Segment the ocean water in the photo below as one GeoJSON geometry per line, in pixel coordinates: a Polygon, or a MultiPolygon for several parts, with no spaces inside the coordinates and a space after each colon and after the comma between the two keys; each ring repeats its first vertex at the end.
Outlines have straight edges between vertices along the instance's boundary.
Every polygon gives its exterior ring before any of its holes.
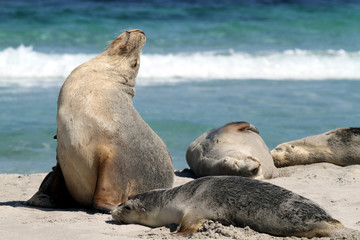
{"type": "Polygon", "coordinates": [[[56,102],[60,87],[72,69],[102,52],[111,41],[124,30],[136,28],[142,29],[147,34],[147,42],[142,53],[140,71],[138,75],[134,105],[143,118],[165,142],[172,154],[175,169],[186,168],[185,153],[189,144],[204,132],[232,121],[247,121],[255,125],[270,149],[280,143],[342,127],[359,126],[360,82],[360,1],[329,1],[321,0],[279,1],[261,0],[244,1],[218,0],[196,1],[91,1],[87,0],[57,1],[0,0],[0,173],[33,173],[50,171],[55,164],[56,140],[52,139],[56,132],[56,102]]]}

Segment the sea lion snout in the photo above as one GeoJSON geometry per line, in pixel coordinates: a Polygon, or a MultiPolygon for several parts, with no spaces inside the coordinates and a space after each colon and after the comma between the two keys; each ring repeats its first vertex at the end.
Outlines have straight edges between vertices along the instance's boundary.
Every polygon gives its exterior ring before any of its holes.
{"type": "Polygon", "coordinates": [[[125,209],[125,203],[122,203],[116,207],[111,211],[111,215],[114,220],[121,224],[126,224],[130,222],[124,221],[124,218],[126,218],[128,214],[126,213],[130,212],[131,208],[130,210],[129,207],[126,207],[125,209]]]}
{"type": "Polygon", "coordinates": [[[282,145],[279,145],[274,149],[271,151],[271,153],[273,156],[276,155],[281,155],[285,154],[286,150],[286,147],[285,146],[281,144],[282,145]]]}
{"type": "Polygon", "coordinates": [[[291,147],[286,145],[287,144],[280,144],[274,149],[270,152],[271,155],[273,159],[275,166],[280,167],[282,167],[284,164],[286,157],[285,157],[288,152],[291,152],[292,148],[291,147]]]}
{"type": "Polygon", "coordinates": [[[145,33],[141,30],[140,29],[136,29],[134,30],[130,30],[126,31],[121,34],[108,46],[107,50],[110,55],[116,55],[127,54],[132,51],[134,50],[139,52],[146,41],[146,37],[145,33]]]}
{"type": "Polygon", "coordinates": [[[113,219],[122,224],[128,224],[135,223],[140,220],[146,221],[147,217],[147,212],[144,207],[144,205],[141,199],[135,198],[137,199],[129,199],[128,201],[124,202],[112,210],[111,214],[113,218],[113,219]]]}

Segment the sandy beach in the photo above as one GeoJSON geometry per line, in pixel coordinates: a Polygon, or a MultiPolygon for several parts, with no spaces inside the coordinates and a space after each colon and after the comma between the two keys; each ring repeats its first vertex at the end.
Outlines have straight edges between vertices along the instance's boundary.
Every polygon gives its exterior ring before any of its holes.
{"type": "MultiPolygon", "coordinates": [[[[150,239],[187,239],[175,234],[176,226],[172,226],[157,228],[151,228],[139,225],[120,225],[113,221],[110,215],[98,213],[91,210],[81,209],[45,209],[30,207],[23,204],[28,199],[35,193],[46,174],[21,175],[17,174],[0,174],[0,210],[1,214],[0,223],[0,233],[1,239],[36,239],[40,240],[61,239],[150,239]]],[[[304,196],[316,202],[329,212],[333,217],[339,220],[348,228],[360,231],[360,166],[356,165],[345,167],[341,167],[330,164],[315,164],[301,167],[289,177],[284,177],[267,180],[269,182],[286,188],[304,196]]],[[[274,237],[270,235],[257,233],[248,228],[225,227],[215,223],[209,222],[202,227],[200,232],[188,237],[194,239],[299,239],[295,237],[287,238],[274,237]]],[[[360,239],[359,232],[349,232],[334,239],[360,239]]],[[[175,185],[183,184],[193,179],[177,173],[175,185]]]]}
{"type": "MultiPolygon", "coordinates": [[[[177,225],[154,228],[138,225],[122,225],[115,222],[110,215],[87,209],[47,209],[28,206],[24,203],[35,194],[47,173],[56,162],[57,142],[53,137],[57,132],[57,106],[59,93],[65,80],[76,67],[101,54],[120,33],[133,29],[140,29],[145,32],[147,40],[139,58],[124,67],[124,72],[119,68],[132,51],[127,47],[130,37],[126,36],[126,43],[115,45],[126,51],[126,55],[117,59],[106,54],[104,59],[114,59],[114,62],[101,61],[90,71],[85,71],[84,86],[100,86],[82,101],[79,96],[87,94],[76,85],[71,98],[77,103],[90,105],[90,96],[94,93],[97,110],[94,119],[99,117],[98,112],[117,109],[100,104],[101,98],[112,106],[117,100],[109,95],[96,94],[103,84],[95,85],[96,81],[105,77],[104,86],[111,82],[125,81],[126,90],[135,83],[129,76],[137,75],[133,105],[141,117],[164,142],[171,156],[174,170],[188,168],[184,157],[189,144],[205,132],[234,121],[246,121],[256,126],[269,149],[275,148],[278,144],[326,132],[332,129],[359,126],[360,113],[359,108],[360,70],[360,1],[325,0],[291,1],[266,1],[262,0],[242,1],[231,0],[183,1],[160,0],[154,1],[98,1],[90,0],[36,1],[12,0],[0,2],[0,114],[0,240],[35,240],[180,239],[248,239],[252,240],[285,239],[300,239],[295,237],[278,237],[253,231],[248,227],[242,228],[226,226],[209,221],[204,223],[198,233],[185,237],[176,234],[177,225]],[[107,77],[101,74],[100,68],[106,69],[107,77]]],[[[347,229],[338,236],[324,239],[341,239],[360,240],[360,165],[342,167],[329,164],[303,165],[288,175],[266,181],[295,192],[316,202],[334,218],[342,222],[347,229]]],[[[176,172],[175,187],[194,179],[182,172],[176,172]]],[[[107,130],[98,133],[111,132],[111,140],[121,133],[107,130]]],[[[87,122],[72,125],[92,129],[87,122]]],[[[111,88],[112,95],[119,96],[119,92],[111,88]]],[[[114,116],[129,116],[114,111],[114,116]]],[[[101,139],[98,135],[83,140],[101,139]]],[[[124,140],[126,147],[135,146],[124,140]]],[[[64,118],[74,120],[69,114],[64,118]]],[[[139,131],[142,138],[145,132],[139,131]]],[[[130,127],[135,125],[119,124],[130,127]]]]}

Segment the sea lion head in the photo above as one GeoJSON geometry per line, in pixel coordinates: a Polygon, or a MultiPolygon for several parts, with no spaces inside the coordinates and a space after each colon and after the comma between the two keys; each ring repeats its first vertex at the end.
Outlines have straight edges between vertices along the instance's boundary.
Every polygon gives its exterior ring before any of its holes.
{"type": "Polygon", "coordinates": [[[274,161],[275,166],[279,167],[284,165],[288,162],[286,159],[286,155],[287,155],[291,154],[292,150],[295,146],[287,144],[288,143],[284,143],[277,146],[270,152],[274,161]]]}
{"type": "Polygon", "coordinates": [[[299,139],[301,140],[297,140],[289,142],[283,143],[275,147],[270,153],[274,161],[275,166],[278,167],[283,167],[287,166],[296,165],[296,163],[300,163],[304,161],[304,159],[308,159],[311,151],[311,145],[307,145],[305,140],[303,139],[299,139]]]}
{"type": "MultiPolygon", "coordinates": [[[[166,189],[156,189],[136,195],[131,198],[125,202],[119,205],[113,210],[111,214],[114,220],[120,223],[124,224],[128,224],[139,223],[144,225],[156,227],[156,226],[160,226],[165,222],[171,217],[179,217],[177,212],[165,212],[165,214],[160,210],[163,208],[164,200],[162,196],[166,189]]],[[[170,200],[167,198],[166,202],[170,200]]]]}
{"type": "Polygon", "coordinates": [[[140,56],[141,50],[147,40],[145,34],[142,30],[136,29],[126,31],[121,34],[109,45],[101,56],[107,59],[106,64],[106,70],[109,75],[114,78],[119,79],[120,83],[133,87],[136,83],[136,78],[140,65],[140,56]]]}
{"type": "Polygon", "coordinates": [[[111,214],[114,220],[115,220],[121,223],[127,224],[131,224],[133,223],[146,221],[146,210],[145,208],[139,199],[129,199],[129,200],[121,204],[114,209],[111,214]]]}

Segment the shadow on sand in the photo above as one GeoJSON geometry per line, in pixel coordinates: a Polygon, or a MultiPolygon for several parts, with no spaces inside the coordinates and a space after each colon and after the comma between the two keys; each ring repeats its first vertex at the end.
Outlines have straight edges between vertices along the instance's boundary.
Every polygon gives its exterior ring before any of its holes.
{"type": "Polygon", "coordinates": [[[103,213],[93,209],[79,208],[80,207],[67,208],[47,208],[32,206],[28,205],[26,201],[9,201],[7,202],[0,202],[0,206],[7,206],[11,207],[20,208],[37,209],[37,210],[50,212],[55,211],[66,211],[79,212],[77,211],[85,212],[89,214],[94,215],[92,214],[103,213]]]}

